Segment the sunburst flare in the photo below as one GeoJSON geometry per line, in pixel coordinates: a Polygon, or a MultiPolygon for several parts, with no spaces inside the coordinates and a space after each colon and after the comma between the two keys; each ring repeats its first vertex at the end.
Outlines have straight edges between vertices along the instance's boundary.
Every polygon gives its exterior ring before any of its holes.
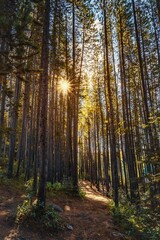
{"type": "Polygon", "coordinates": [[[58,85],[58,89],[62,94],[67,95],[71,90],[71,83],[69,81],[65,80],[61,80],[58,85]]]}

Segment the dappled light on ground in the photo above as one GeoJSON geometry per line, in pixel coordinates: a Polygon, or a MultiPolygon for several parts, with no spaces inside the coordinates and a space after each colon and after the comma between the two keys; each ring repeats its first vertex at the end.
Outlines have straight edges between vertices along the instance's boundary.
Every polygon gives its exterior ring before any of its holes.
{"type": "Polygon", "coordinates": [[[64,213],[61,215],[64,217],[65,221],[69,223],[73,228],[73,232],[66,231],[65,234],[60,234],[60,238],[55,239],[58,240],[64,240],[62,239],[71,240],[125,240],[126,238],[114,224],[111,216],[108,204],[112,201],[97,191],[95,187],[91,188],[89,182],[85,181],[81,181],[80,186],[83,192],[85,192],[85,198],[83,199],[68,198],[64,199],[60,199],[56,202],[56,197],[53,201],[57,203],[64,209],[64,213]]]}
{"type": "Polygon", "coordinates": [[[5,236],[4,240],[10,240],[14,239],[18,236],[19,230],[16,228],[13,229],[12,228],[7,236],[5,236]]]}
{"type": "Polygon", "coordinates": [[[113,222],[108,205],[111,200],[98,192],[94,186],[91,189],[90,183],[86,181],[81,181],[80,184],[82,191],[85,192],[85,196],[83,199],[74,197],[70,194],[66,194],[62,192],[56,193],[51,194],[47,199],[47,205],[52,205],[56,204],[63,209],[63,212],[59,213],[65,224],[64,230],[57,233],[53,232],[52,235],[44,230],[40,228],[36,228],[33,226],[28,227],[27,225],[19,227],[15,226],[15,219],[17,206],[23,202],[25,196],[22,191],[17,192],[12,189],[6,191],[4,187],[1,186],[0,191],[1,197],[3,192],[3,198],[0,199],[0,208],[1,212],[0,219],[0,240],[17,240],[21,239],[26,240],[125,240],[126,238],[119,229],[113,222]]]}
{"type": "Polygon", "coordinates": [[[8,211],[2,210],[0,210],[0,217],[3,217],[8,215],[8,211]]]}
{"type": "Polygon", "coordinates": [[[64,207],[64,211],[71,211],[71,210],[70,206],[65,205],[64,207]]]}
{"type": "Polygon", "coordinates": [[[82,188],[83,191],[85,191],[86,195],[85,194],[86,198],[99,202],[106,204],[112,203],[110,202],[112,201],[108,198],[104,196],[99,192],[95,189],[95,187],[92,188],[90,187],[90,183],[85,181],[82,181],[80,184],[82,188]]]}

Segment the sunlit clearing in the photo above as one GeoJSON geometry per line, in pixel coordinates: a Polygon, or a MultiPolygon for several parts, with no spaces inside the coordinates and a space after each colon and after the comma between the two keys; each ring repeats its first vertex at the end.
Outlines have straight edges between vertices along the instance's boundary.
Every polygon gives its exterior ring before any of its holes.
{"type": "Polygon", "coordinates": [[[71,85],[69,81],[65,80],[61,80],[58,85],[58,87],[59,91],[63,93],[65,95],[69,92],[71,91],[71,85]]]}
{"type": "Polygon", "coordinates": [[[103,203],[107,205],[109,203],[111,203],[111,199],[108,198],[104,196],[99,192],[98,191],[96,188],[92,186],[92,188],[90,187],[90,183],[85,181],[83,181],[79,184],[81,185],[81,189],[86,193],[85,197],[91,200],[98,202],[103,203]]]}

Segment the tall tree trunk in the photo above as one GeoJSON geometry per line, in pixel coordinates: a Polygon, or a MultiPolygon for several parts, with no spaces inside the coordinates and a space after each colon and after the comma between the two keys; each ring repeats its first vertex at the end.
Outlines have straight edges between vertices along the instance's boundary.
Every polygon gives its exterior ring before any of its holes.
{"type": "Polygon", "coordinates": [[[4,119],[5,109],[6,95],[6,91],[5,93],[6,87],[6,76],[2,77],[4,76],[0,76],[0,83],[2,80],[2,91],[1,102],[0,117],[0,128],[1,126],[0,133],[0,158],[2,155],[2,149],[3,139],[3,135],[4,119]]]}
{"type": "Polygon", "coordinates": [[[11,119],[11,124],[12,132],[10,138],[9,156],[8,163],[8,167],[7,174],[8,178],[12,178],[13,176],[13,168],[15,156],[15,150],[16,140],[16,136],[18,120],[18,111],[20,98],[21,88],[22,83],[21,80],[20,76],[17,76],[16,80],[14,98],[14,107],[12,111],[13,111],[11,119]]]}
{"type": "Polygon", "coordinates": [[[24,98],[23,103],[23,112],[22,123],[22,127],[20,139],[18,153],[18,164],[16,176],[18,177],[19,176],[20,166],[22,161],[25,161],[25,155],[26,139],[27,131],[28,117],[29,103],[30,83],[30,78],[28,81],[27,79],[27,82],[25,82],[24,98]]]}
{"type": "Polygon", "coordinates": [[[41,94],[41,103],[40,124],[40,146],[41,150],[40,157],[40,172],[39,181],[38,198],[38,202],[39,206],[44,206],[45,208],[46,202],[46,185],[47,165],[47,121],[48,101],[48,71],[49,51],[49,35],[50,15],[50,0],[46,0],[45,3],[45,11],[43,23],[43,35],[42,42],[41,63],[41,67],[43,70],[40,77],[41,90],[42,91],[38,93],[41,94]]]}
{"type": "Polygon", "coordinates": [[[78,117],[77,106],[78,102],[77,89],[76,89],[77,87],[75,67],[76,62],[75,55],[75,46],[76,48],[75,41],[75,5],[75,0],[73,0],[72,5],[73,22],[72,24],[73,30],[72,35],[73,33],[73,82],[74,86],[73,107],[74,107],[73,112],[73,184],[75,192],[79,191],[78,190],[78,161],[77,156],[78,148],[78,117]]]}
{"type": "Polygon", "coordinates": [[[105,0],[103,0],[103,6],[104,24],[105,43],[105,51],[106,57],[105,55],[106,62],[106,66],[107,80],[106,78],[108,94],[109,104],[109,108],[110,126],[110,139],[111,157],[112,175],[114,199],[116,207],[117,205],[118,207],[118,170],[116,152],[116,140],[114,122],[114,113],[113,100],[111,86],[111,82],[110,71],[109,62],[108,43],[107,21],[106,12],[106,5],[105,0]]]}

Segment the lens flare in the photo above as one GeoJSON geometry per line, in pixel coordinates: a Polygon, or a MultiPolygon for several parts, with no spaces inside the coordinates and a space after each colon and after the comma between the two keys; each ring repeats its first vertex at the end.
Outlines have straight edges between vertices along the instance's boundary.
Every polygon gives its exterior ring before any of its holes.
{"type": "Polygon", "coordinates": [[[69,81],[65,80],[61,80],[58,85],[58,87],[59,91],[65,95],[69,92],[71,91],[71,85],[69,81]]]}

